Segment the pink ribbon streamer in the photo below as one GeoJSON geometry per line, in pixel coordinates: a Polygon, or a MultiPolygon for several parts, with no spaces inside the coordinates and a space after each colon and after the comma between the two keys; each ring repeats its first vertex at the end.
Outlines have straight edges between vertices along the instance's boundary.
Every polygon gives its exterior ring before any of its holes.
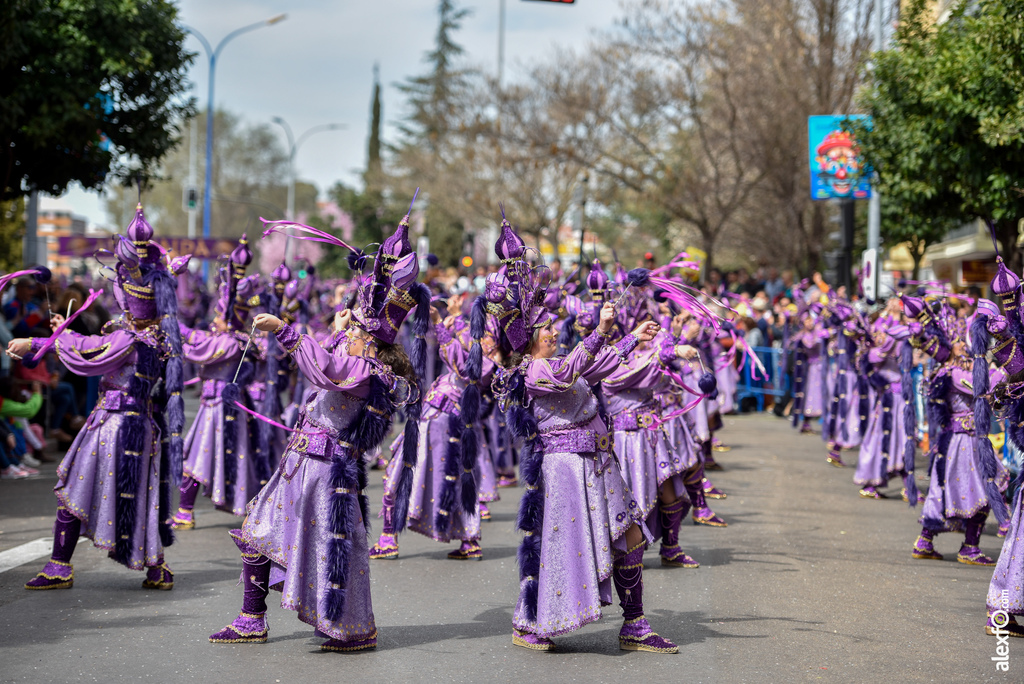
{"type": "Polygon", "coordinates": [[[321,242],[342,247],[353,252],[358,251],[339,238],[325,231],[310,226],[287,220],[269,221],[260,216],[260,221],[267,227],[264,231],[263,238],[275,233],[284,235],[289,238],[301,239],[321,242]],[[309,235],[294,235],[287,232],[288,226],[309,235]]]}
{"type": "Polygon", "coordinates": [[[200,382],[202,378],[198,377],[196,377],[191,379],[184,382],[182,386],[188,386],[193,385],[200,382]]]}
{"type": "Polygon", "coordinates": [[[29,269],[27,270],[23,270],[10,273],[0,277],[0,291],[2,291],[9,283],[18,278],[25,275],[30,275],[39,273],[38,269],[29,269]]]}
{"type": "Polygon", "coordinates": [[[245,406],[244,404],[236,400],[234,403],[239,408],[256,418],[276,427],[292,433],[313,434],[322,434],[319,432],[309,432],[288,427],[264,415],[254,411],[245,406]]]}
{"type": "Polygon", "coordinates": [[[43,357],[56,342],[60,335],[66,330],[70,323],[74,320],[84,311],[97,299],[103,294],[103,290],[90,289],[90,292],[86,300],[78,310],[61,323],[43,345],[32,357],[32,361],[37,362],[43,357]]]}

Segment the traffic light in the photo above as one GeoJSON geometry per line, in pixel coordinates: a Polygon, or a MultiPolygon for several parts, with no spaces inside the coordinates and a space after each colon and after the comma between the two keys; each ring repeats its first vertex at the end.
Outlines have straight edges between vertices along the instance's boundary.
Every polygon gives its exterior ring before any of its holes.
{"type": "Polygon", "coordinates": [[[199,196],[198,189],[194,186],[185,186],[183,194],[183,211],[196,211],[199,207],[199,196]]]}

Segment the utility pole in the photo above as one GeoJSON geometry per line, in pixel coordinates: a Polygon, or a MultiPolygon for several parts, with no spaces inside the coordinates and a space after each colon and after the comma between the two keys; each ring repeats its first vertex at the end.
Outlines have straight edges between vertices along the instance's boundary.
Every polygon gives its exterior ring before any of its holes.
{"type": "MultiPolygon", "coordinates": [[[[871,190],[871,197],[869,201],[867,250],[875,250],[874,254],[879,255],[880,243],[880,225],[881,217],[880,196],[877,183],[874,183],[871,190]]],[[[883,49],[883,0],[874,0],[875,21],[874,42],[873,48],[876,53],[883,49]]],[[[868,275],[873,286],[869,288],[872,292],[878,293],[878,268],[874,267],[868,275]]],[[[852,293],[851,289],[847,288],[848,293],[852,293]]]]}

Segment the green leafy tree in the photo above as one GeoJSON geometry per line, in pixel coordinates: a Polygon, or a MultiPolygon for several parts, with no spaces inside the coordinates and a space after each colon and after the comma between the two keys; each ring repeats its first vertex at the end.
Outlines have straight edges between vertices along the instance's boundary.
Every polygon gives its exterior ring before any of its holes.
{"type": "Polygon", "coordinates": [[[467,146],[458,144],[460,107],[468,87],[469,70],[459,68],[458,61],[465,51],[453,38],[470,10],[457,7],[454,0],[440,0],[438,7],[439,21],[434,48],[425,55],[425,62],[430,66],[426,74],[410,78],[397,86],[406,97],[408,113],[398,126],[402,139],[395,149],[395,167],[399,174],[395,189],[400,196],[410,198],[416,187],[421,187],[427,196],[426,223],[432,250],[444,265],[455,265],[462,254],[462,238],[466,217],[463,179],[466,174],[463,153],[473,153],[467,146]]]}
{"type": "Polygon", "coordinates": [[[877,170],[884,203],[893,203],[903,214],[903,222],[895,229],[909,233],[919,230],[918,239],[932,239],[949,223],[979,217],[993,222],[1010,266],[1019,271],[1021,260],[1016,246],[1018,221],[1024,214],[1024,15],[1024,0],[986,0],[961,4],[946,22],[933,26],[926,0],[913,0],[905,7],[893,49],[877,53],[873,84],[861,94],[860,103],[873,118],[873,126],[850,125],[860,141],[865,160],[877,170]]]}
{"type": "Polygon", "coordinates": [[[25,201],[23,196],[12,200],[0,201],[0,271],[7,273],[18,269],[22,264],[22,242],[25,231],[25,201]]]}
{"type": "Polygon", "coordinates": [[[9,0],[0,5],[0,165],[4,178],[1,199],[11,199],[33,188],[59,196],[75,180],[87,188],[98,188],[112,177],[145,178],[177,141],[177,124],[192,112],[192,100],[185,96],[187,70],[194,56],[183,48],[185,35],[177,23],[178,8],[168,0],[9,0]]]}

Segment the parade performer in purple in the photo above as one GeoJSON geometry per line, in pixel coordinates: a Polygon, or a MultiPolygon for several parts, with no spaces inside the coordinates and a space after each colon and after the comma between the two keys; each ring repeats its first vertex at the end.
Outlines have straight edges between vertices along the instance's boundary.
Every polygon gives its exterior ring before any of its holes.
{"type": "Polygon", "coordinates": [[[794,370],[795,380],[794,403],[792,411],[793,426],[800,428],[801,433],[813,433],[811,422],[821,417],[824,410],[825,388],[825,375],[827,360],[825,349],[828,333],[818,322],[817,309],[821,306],[816,304],[804,312],[801,330],[789,339],[794,349],[795,366],[794,370]]]}
{"type": "Polygon", "coordinates": [[[858,334],[852,308],[842,302],[835,302],[829,306],[831,322],[835,332],[829,343],[829,353],[835,360],[830,390],[826,396],[828,400],[826,416],[822,434],[828,448],[827,463],[837,467],[846,467],[840,455],[841,450],[859,447],[861,440],[860,406],[857,374],[855,364],[858,334]]]}
{"type": "Polygon", "coordinates": [[[938,533],[963,530],[965,538],[956,558],[963,564],[991,566],[996,563],[979,549],[980,536],[990,509],[1002,523],[1007,517],[1001,491],[1008,481],[1008,474],[995,457],[988,435],[992,412],[987,395],[1006,379],[1006,372],[1001,368],[990,369],[986,356],[989,339],[989,314],[998,318],[998,308],[983,299],[978,312],[988,312],[975,317],[976,324],[971,331],[972,341],[968,347],[968,321],[949,311],[938,321],[944,335],[944,352],[935,359],[947,358],[931,376],[929,391],[929,411],[936,416],[934,423],[938,429],[936,451],[931,467],[929,488],[921,515],[922,530],[912,550],[913,558],[941,560],[943,556],[934,550],[933,539],[938,533]]]}
{"type": "MultiPolygon", "coordinates": [[[[282,591],[281,607],[294,611],[324,639],[321,650],[347,652],[375,649],[378,637],[371,603],[368,547],[368,503],[363,491],[366,485],[365,457],[386,437],[396,411],[405,405],[412,427],[407,426],[406,439],[416,445],[419,395],[413,364],[395,337],[409,312],[416,307],[414,362],[422,368],[430,297],[427,287],[417,284],[418,263],[408,239],[408,215],[396,233],[382,244],[375,259],[373,275],[360,289],[358,308],[339,317],[343,330],[333,351],[328,353],[309,334],[302,334],[272,315],[260,314],[255,321],[258,328],[273,333],[312,387],[278,470],[249,506],[241,529],[230,532],[242,555],[244,588],[242,611],[232,623],[209,638],[214,643],[266,642],[268,634],[266,599],[270,588],[282,591]]],[[[412,481],[410,454],[404,452],[396,505],[404,518],[412,481]]]]}
{"type": "Polygon", "coordinates": [[[910,330],[901,320],[900,300],[892,297],[887,304],[884,313],[873,323],[869,346],[858,355],[858,366],[860,381],[860,416],[868,416],[860,448],[854,483],[861,486],[860,496],[864,498],[880,499],[885,497],[878,489],[887,485],[892,476],[904,475],[903,454],[907,427],[901,418],[905,402],[902,390],[902,375],[899,365],[902,347],[909,344],[910,330]],[[874,390],[874,401],[869,410],[868,405],[872,394],[865,390],[870,385],[874,390]]]}
{"type": "MultiPolygon", "coordinates": [[[[644,345],[602,383],[614,434],[614,449],[626,484],[637,500],[651,532],[662,539],[661,555],[663,564],[672,566],[697,567],[696,561],[682,552],[678,545],[679,524],[691,504],[695,523],[723,528],[727,524],[706,505],[703,487],[703,468],[690,443],[669,440],[669,430],[672,425],[688,434],[681,416],[663,419],[655,394],[674,391],[668,373],[678,366],[678,360],[694,359],[698,352],[664,329],[650,345],[644,345]]],[[[635,319],[648,317],[634,315],[635,319]]]]}
{"type": "Polygon", "coordinates": [[[269,455],[259,448],[255,420],[240,404],[252,409],[250,397],[244,389],[254,378],[254,359],[262,353],[262,346],[251,343],[247,328],[251,297],[256,295],[258,276],[244,276],[252,256],[244,234],[220,273],[219,298],[211,332],[190,329],[180,324],[185,357],[199,368],[199,376],[203,381],[200,407],[185,440],[184,478],[178,510],[174,517],[174,529],[191,529],[195,527],[194,504],[199,493],[211,498],[217,509],[239,516],[244,515],[246,505],[270,477],[269,455]]]}
{"type": "MultiPolygon", "coordinates": [[[[52,555],[43,570],[25,585],[27,589],[71,589],[74,579],[72,556],[80,535],[90,539],[120,565],[148,572],[142,588],[171,590],[175,581],[163,553],[173,542],[170,524],[170,486],[180,478],[183,422],[181,338],[177,327],[176,284],[158,246],[150,241],[153,233],[140,204],[127,231],[128,239],[120,238],[116,247],[115,296],[125,312],[119,328],[100,335],[84,336],[64,329],[60,315],[54,317],[55,338],[13,339],[7,352],[17,357],[38,354],[51,343],[62,363],[75,374],[101,377],[100,399],[58,468],[55,490],[58,500],[52,555]]],[[[180,257],[169,266],[176,271],[183,270],[189,259],[180,257]]]]}
{"type": "MultiPolygon", "coordinates": [[[[447,555],[452,560],[481,560],[483,553],[481,546],[481,516],[478,507],[478,487],[484,465],[490,465],[485,436],[479,416],[481,404],[481,385],[490,382],[495,365],[492,359],[495,353],[494,339],[483,331],[484,317],[482,303],[474,308],[472,324],[457,316],[461,307],[457,296],[449,299],[448,310],[452,313],[443,320],[436,308],[430,308],[441,358],[449,371],[436,379],[425,396],[425,406],[420,419],[419,441],[411,496],[408,509],[408,528],[441,543],[460,540],[461,546],[447,555]]],[[[386,472],[382,515],[384,520],[382,534],[370,553],[372,559],[394,559],[399,553],[394,516],[394,503],[398,478],[403,466],[401,459],[393,458],[386,472]]]]}
{"type": "Polygon", "coordinates": [[[637,504],[625,485],[613,453],[610,435],[590,386],[609,376],[640,341],[651,341],[658,330],[655,322],[645,322],[610,348],[607,344],[613,330],[615,311],[611,302],[602,307],[598,329],[575,347],[568,356],[552,359],[557,349],[556,334],[524,259],[525,245],[504,219],[495,250],[507,272],[489,275],[485,294],[488,313],[498,320],[505,366],[496,370],[492,390],[507,413],[512,434],[525,441],[521,472],[525,488],[516,526],[526,534],[519,550],[520,593],[513,617],[513,643],[532,650],[554,650],[553,637],[571,632],[602,617],[601,606],[611,604],[614,585],[625,619],[619,635],[620,649],[675,653],[678,647],[651,630],[643,611],[643,551],[650,538],[637,504]]]}

